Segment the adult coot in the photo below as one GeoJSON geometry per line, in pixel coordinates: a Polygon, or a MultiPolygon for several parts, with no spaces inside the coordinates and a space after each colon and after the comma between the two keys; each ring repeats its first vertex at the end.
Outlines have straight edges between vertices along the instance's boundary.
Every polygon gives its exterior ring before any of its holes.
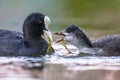
{"type": "Polygon", "coordinates": [[[50,24],[50,20],[49,17],[45,16],[44,14],[38,13],[33,13],[29,15],[25,20],[23,26],[23,33],[21,32],[6,30],[0,30],[0,56],[38,56],[45,55],[47,51],[48,46],[48,42],[41,36],[44,35],[44,31],[46,30],[47,32],[48,28],[49,24],[50,24]]]}
{"type": "Polygon", "coordinates": [[[68,42],[72,44],[77,47],[80,51],[89,52],[87,53],[92,54],[92,52],[96,55],[112,56],[120,56],[120,35],[111,35],[105,36],[101,38],[94,41],[91,41],[87,36],[84,31],[77,26],[76,25],[72,25],[68,26],[68,27],[64,29],[64,31],[58,33],[58,32],[54,34],[61,35],[65,36],[64,37],[63,39],[68,42]]]}

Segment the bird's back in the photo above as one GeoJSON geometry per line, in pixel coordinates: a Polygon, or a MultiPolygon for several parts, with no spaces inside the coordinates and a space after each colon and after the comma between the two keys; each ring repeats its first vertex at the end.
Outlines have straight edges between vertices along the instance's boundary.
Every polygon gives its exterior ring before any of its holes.
{"type": "Polygon", "coordinates": [[[120,35],[107,35],[109,36],[105,36],[101,38],[94,41],[92,41],[93,46],[95,47],[102,48],[112,42],[113,45],[115,43],[113,42],[120,41],[120,35]]]}
{"type": "Polygon", "coordinates": [[[110,36],[105,36],[99,39],[92,42],[93,46],[93,47],[102,48],[106,54],[107,55],[112,56],[116,56],[114,55],[118,56],[119,55],[120,57],[120,35],[108,35],[110,36]]]}
{"type": "Polygon", "coordinates": [[[13,54],[15,55],[16,54],[19,52],[19,48],[20,48],[23,41],[23,34],[21,32],[6,30],[0,30],[0,56],[7,56],[8,55],[9,56],[13,54]]]}

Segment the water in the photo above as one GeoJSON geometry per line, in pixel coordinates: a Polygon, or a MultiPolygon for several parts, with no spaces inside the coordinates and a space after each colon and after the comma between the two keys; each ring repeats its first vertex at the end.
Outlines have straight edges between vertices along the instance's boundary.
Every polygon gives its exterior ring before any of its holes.
{"type": "MultiPolygon", "coordinates": [[[[53,32],[60,31],[64,29],[67,26],[71,24],[75,24],[79,26],[85,30],[89,37],[94,40],[95,39],[108,34],[116,34],[120,32],[120,15],[119,17],[120,11],[120,0],[67,0],[34,0],[8,0],[0,0],[0,28],[3,29],[9,29],[13,30],[22,31],[22,25],[24,21],[24,20],[30,13],[37,12],[41,12],[47,15],[51,18],[52,23],[50,27],[53,32]]],[[[68,54],[66,55],[67,51],[62,46],[58,44],[54,44],[54,49],[55,47],[56,54],[52,56],[38,57],[35,58],[31,57],[0,57],[0,80],[119,80],[120,70],[120,57],[118,56],[107,57],[89,56],[78,57],[74,56],[78,53],[78,49],[70,45],[68,45],[70,50],[74,53],[72,55],[68,54]]]]}
{"type": "Polygon", "coordinates": [[[55,49],[56,53],[54,55],[42,57],[35,57],[37,58],[31,57],[0,57],[0,79],[7,80],[28,80],[65,80],[80,80],[78,79],[87,80],[119,80],[120,70],[120,57],[118,56],[105,57],[93,56],[75,57],[74,55],[78,53],[78,50],[74,47],[70,45],[68,47],[74,54],[72,55],[68,54],[64,54],[67,52],[64,48],[64,47],[59,44],[57,44],[55,45],[55,49]]]}

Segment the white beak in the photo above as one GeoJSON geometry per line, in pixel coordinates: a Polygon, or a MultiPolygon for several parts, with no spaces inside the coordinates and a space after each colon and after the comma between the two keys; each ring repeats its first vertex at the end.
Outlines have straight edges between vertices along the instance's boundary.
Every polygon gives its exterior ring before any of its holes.
{"type": "Polygon", "coordinates": [[[47,16],[45,16],[44,21],[45,26],[48,31],[44,31],[45,33],[46,35],[47,33],[47,37],[48,35],[50,39],[53,40],[51,31],[50,30],[49,26],[51,22],[49,17],[47,16]]]}

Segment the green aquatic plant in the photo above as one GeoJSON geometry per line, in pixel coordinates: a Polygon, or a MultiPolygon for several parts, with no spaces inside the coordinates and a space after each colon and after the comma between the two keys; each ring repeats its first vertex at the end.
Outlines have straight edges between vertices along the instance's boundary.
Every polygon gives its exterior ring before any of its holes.
{"type": "Polygon", "coordinates": [[[62,38],[62,39],[57,41],[56,43],[61,42],[61,43],[68,52],[69,54],[72,53],[67,47],[66,45],[66,41],[62,38]]]}
{"type": "Polygon", "coordinates": [[[48,55],[52,55],[53,53],[53,47],[52,49],[53,39],[52,41],[51,36],[50,38],[46,32],[44,35],[44,36],[47,40],[48,42],[48,46],[47,51],[48,55]]]}

